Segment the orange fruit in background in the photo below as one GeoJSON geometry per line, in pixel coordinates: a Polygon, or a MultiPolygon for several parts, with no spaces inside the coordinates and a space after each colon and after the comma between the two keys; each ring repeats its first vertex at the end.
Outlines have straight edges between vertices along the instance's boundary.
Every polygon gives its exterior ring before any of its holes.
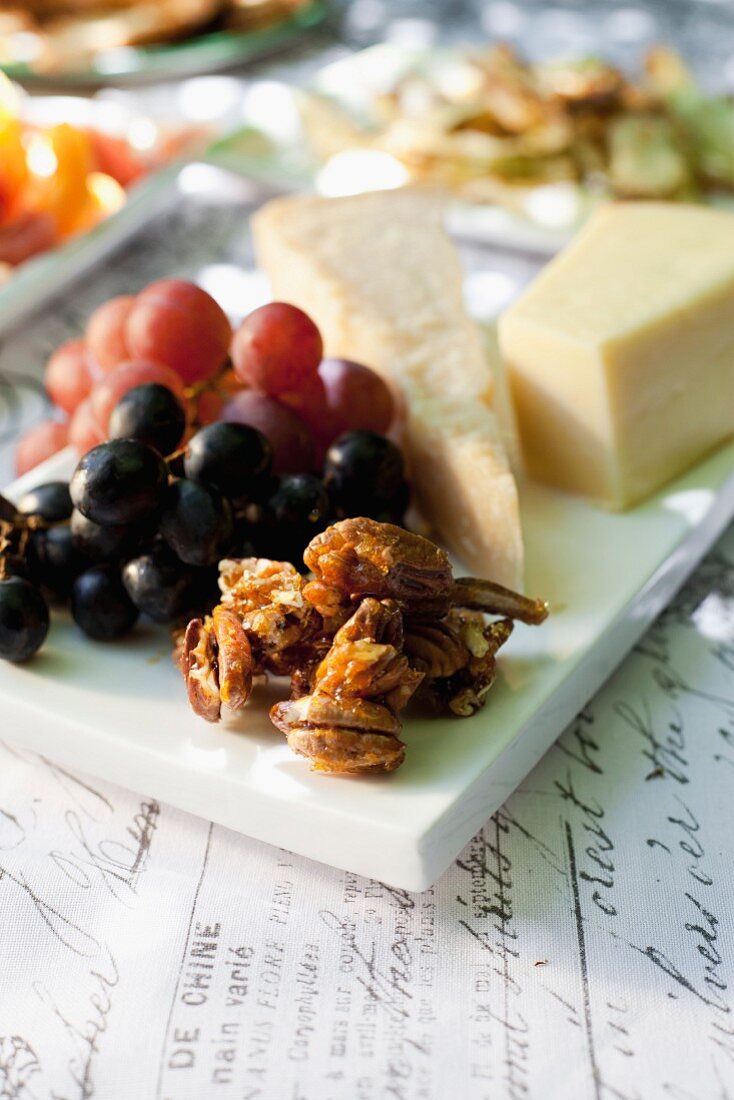
{"type": "Polygon", "coordinates": [[[94,166],[90,139],[86,133],[66,123],[62,123],[38,132],[29,140],[27,152],[30,175],[25,194],[27,205],[32,209],[45,211],[55,218],[59,234],[63,236],[73,232],[89,202],[87,179],[94,166]]]}
{"type": "Polygon", "coordinates": [[[123,187],[128,187],[146,173],[146,164],[140,155],[125,138],[104,133],[100,131],[90,131],[89,135],[96,169],[114,179],[123,187]]]}
{"type": "Polygon", "coordinates": [[[14,219],[21,208],[22,193],[28,179],[28,170],[26,160],[26,152],[22,141],[23,131],[19,120],[0,117],[0,224],[14,219]]]}
{"type": "Polygon", "coordinates": [[[70,219],[66,231],[69,234],[83,233],[92,228],[106,217],[122,207],[125,201],[125,192],[119,183],[110,176],[100,172],[92,172],[85,183],[82,198],[75,217],[70,219]]]}

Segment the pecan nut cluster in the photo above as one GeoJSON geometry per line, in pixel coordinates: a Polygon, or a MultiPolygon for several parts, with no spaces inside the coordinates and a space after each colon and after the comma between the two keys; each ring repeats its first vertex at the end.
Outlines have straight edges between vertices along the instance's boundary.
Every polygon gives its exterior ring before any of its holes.
{"type": "Polygon", "coordinates": [[[360,517],[338,522],[313,539],[303,555],[311,576],[305,579],[291,564],[260,559],[224,560],[220,566],[221,603],[206,619],[194,619],[187,627],[179,659],[191,704],[196,713],[211,721],[243,707],[251,695],[254,677],[270,674],[291,677],[291,697],[271,707],[271,718],[295,752],[309,759],[314,769],[339,775],[394,771],[405,759],[399,715],[420,688],[440,707],[459,716],[468,716],[480,709],[494,680],[496,655],[511,633],[514,620],[537,625],[548,615],[547,605],[476,577],[455,580],[447,554],[428,539],[395,526],[360,517]]]}

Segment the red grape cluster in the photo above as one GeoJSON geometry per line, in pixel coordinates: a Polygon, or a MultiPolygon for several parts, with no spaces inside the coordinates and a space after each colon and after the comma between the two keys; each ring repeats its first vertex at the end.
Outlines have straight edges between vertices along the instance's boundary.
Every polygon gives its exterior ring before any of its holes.
{"type": "Polygon", "coordinates": [[[71,441],[82,455],[70,484],[53,482],[38,486],[15,506],[0,496],[0,658],[22,662],[37,652],[49,628],[48,601],[69,605],[76,624],[95,640],[111,640],[130,632],[140,614],[172,625],[195,609],[209,609],[217,599],[216,568],[222,557],[258,555],[302,564],[303,551],[314,535],[338,518],[361,515],[401,524],[410,497],[401,450],[384,433],[394,420],[395,404],[387,385],[366,366],[323,357],[322,337],[312,320],[295,306],[275,302],[251,312],[234,334],[224,313],[209,295],[191,283],[168,279],[151,285],[138,295],[114,298],[91,315],[84,337],[59,347],[47,366],[46,384],[53,401],[70,417],[68,424],[50,420],[26,435],[16,456],[23,471],[71,441]]]}
{"type": "Polygon", "coordinates": [[[170,279],[154,282],[137,295],[125,295],[111,299],[91,314],[83,337],[66,342],[52,354],[45,371],[45,387],[60,416],[31,428],[20,440],[16,454],[17,473],[22,474],[70,443],[81,454],[108,438],[110,413],[121,397],[132,388],[149,382],[164,385],[186,402],[189,426],[202,426],[220,419],[254,426],[267,437],[273,449],[276,474],[318,470],[330,443],[348,429],[385,433],[395,420],[395,400],[386,383],[368,367],[341,359],[323,359],[322,338],[315,324],[303,311],[287,303],[274,302],[253,311],[233,333],[225,313],[208,293],[189,281],[170,279]]]}
{"type": "Polygon", "coordinates": [[[83,338],[68,341],[56,350],[47,364],[44,381],[50,398],[65,418],[34,426],[20,441],[16,455],[17,472],[22,474],[70,442],[81,454],[108,438],[109,415],[120,398],[133,387],[146,383],[159,383],[171,389],[177,396],[184,397],[187,389],[201,386],[215,377],[226,362],[232,334],[228,318],[213,298],[195,284],[183,280],[169,279],[152,283],[139,294],[115,297],[97,309],[90,317],[83,338]]]}

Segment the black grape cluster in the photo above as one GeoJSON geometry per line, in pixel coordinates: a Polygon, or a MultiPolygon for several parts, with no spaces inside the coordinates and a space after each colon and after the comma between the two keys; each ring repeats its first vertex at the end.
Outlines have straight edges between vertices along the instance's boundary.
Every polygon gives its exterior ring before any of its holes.
{"type": "Polygon", "coordinates": [[[141,613],[158,623],[173,625],[217,602],[217,566],[222,557],[254,555],[301,563],[303,551],[312,537],[337,518],[360,515],[401,524],[410,497],[400,448],[383,436],[370,431],[348,431],[329,447],[321,476],[305,473],[273,476],[271,445],[258,430],[242,424],[219,421],[199,430],[181,451],[173,451],[185,429],[185,410],[176,396],[160,384],[145,384],[127,392],[111,414],[110,439],[84,454],[70,481],[40,484],[14,505],[0,497],[0,658],[17,662],[28,660],[41,647],[49,628],[49,603],[68,605],[75,622],[89,637],[103,642],[118,639],[131,631],[141,613]]]}

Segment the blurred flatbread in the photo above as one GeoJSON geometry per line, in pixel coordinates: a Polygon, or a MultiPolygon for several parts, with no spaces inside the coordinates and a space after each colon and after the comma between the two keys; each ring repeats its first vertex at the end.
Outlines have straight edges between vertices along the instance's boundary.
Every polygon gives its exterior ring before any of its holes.
{"type": "Polygon", "coordinates": [[[33,39],[32,58],[35,69],[49,73],[62,72],[85,66],[98,54],[108,50],[172,42],[209,29],[223,29],[244,34],[283,20],[305,4],[308,0],[28,0],[24,3],[0,0],[0,62],[10,63],[27,60],[30,35],[33,39]]]}
{"type": "Polygon", "coordinates": [[[147,0],[131,7],[101,14],[76,17],[63,17],[44,24],[43,32],[44,49],[37,66],[47,71],[62,70],[80,65],[102,51],[169,41],[188,35],[205,26],[219,14],[222,8],[222,0],[147,0]]]}
{"type": "Polygon", "coordinates": [[[224,24],[227,29],[238,31],[248,31],[277,22],[287,17],[304,5],[305,0],[229,0],[225,7],[224,14],[224,24]]]}
{"type": "Polygon", "coordinates": [[[25,0],[23,6],[26,12],[40,20],[62,16],[97,15],[135,7],[139,4],[141,0],[25,0]]]}

